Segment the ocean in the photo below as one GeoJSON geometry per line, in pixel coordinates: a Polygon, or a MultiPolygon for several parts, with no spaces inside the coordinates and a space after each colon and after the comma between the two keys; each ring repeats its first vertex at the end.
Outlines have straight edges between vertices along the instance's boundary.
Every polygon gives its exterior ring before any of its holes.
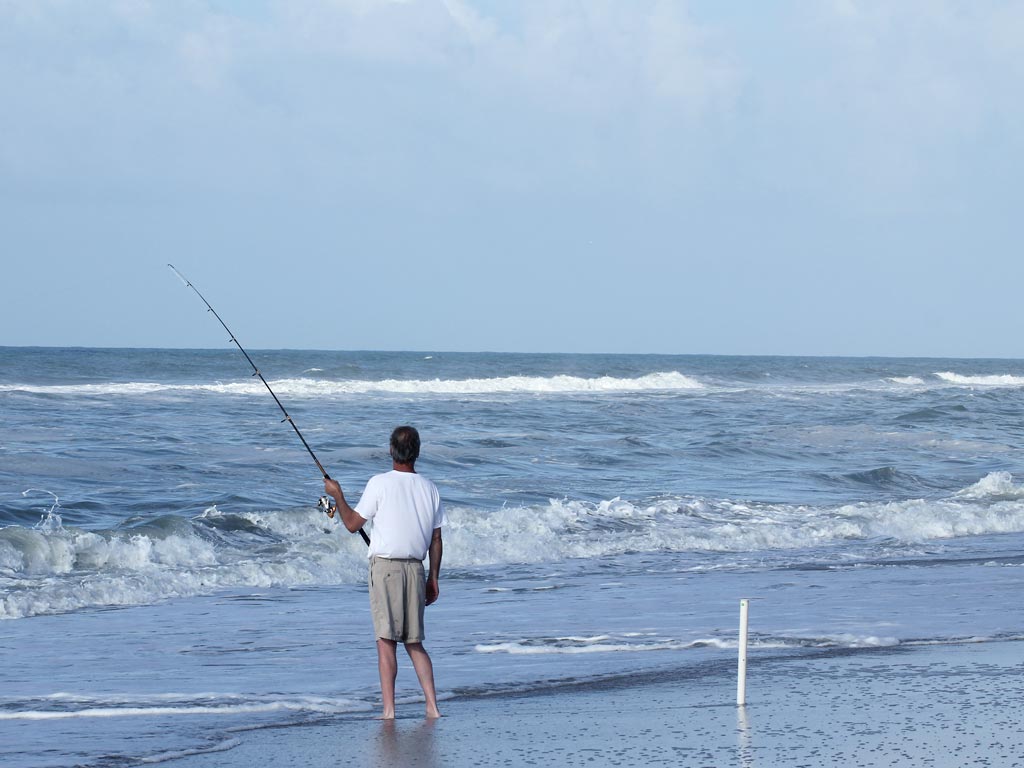
{"type": "MultiPolygon", "coordinates": [[[[1024,639],[1019,597],[1024,551],[1024,360],[991,360],[248,350],[325,467],[355,500],[369,475],[388,469],[387,435],[399,423],[416,425],[424,440],[418,469],[439,485],[448,514],[440,601],[427,610],[428,640],[441,699],[493,696],[687,668],[696,676],[736,655],[738,600],[751,598],[751,657],[773,655],[798,668],[802,654],[1024,639]]],[[[366,598],[366,545],[319,512],[320,472],[238,350],[0,348],[0,761],[7,767],[137,765],[235,747],[254,729],[372,715],[379,705],[376,660],[366,598]]],[[[400,714],[422,711],[411,667],[403,660],[398,683],[400,714]]]]}

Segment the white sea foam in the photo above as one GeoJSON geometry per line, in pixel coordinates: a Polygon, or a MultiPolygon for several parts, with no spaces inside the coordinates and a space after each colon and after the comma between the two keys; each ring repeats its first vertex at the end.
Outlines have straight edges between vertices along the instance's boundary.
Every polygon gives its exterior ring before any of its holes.
{"type": "Polygon", "coordinates": [[[689,641],[664,640],[659,642],[606,642],[612,638],[604,637],[604,641],[582,642],[574,642],[571,638],[531,639],[489,644],[477,644],[473,649],[479,653],[504,653],[514,655],[560,655],[629,652],[643,652],[681,650],[708,647],[723,648],[736,647],[736,643],[714,638],[700,639],[689,641]]]}
{"type": "MultiPolygon", "coordinates": [[[[510,641],[478,644],[474,646],[475,652],[483,654],[534,655],[565,655],[607,653],[639,653],[704,649],[732,650],[738,648],[738,641],[732,637],[702,637],[688,640],[664,638],[641,641],[636,640],[637,633],[627,633],[617,637],[605,636],[598,638],[527,638],[510,641]]],[[[750,648],[765,650],[795,648],[866,648],[895,646],[900,644],[899,638],[845,633],[818,637],[788,636],[750,637],[747,644],[750,648]]]]}
{"type": "Polygon", "coordinates": [[[242,742],[239,738],[231,737],[208,746],[191,748],[192,749],[173,750],[140,758],[140,764],[155,764],[197,755],[203,755],[226,751],[234,748],[242,742]]]}
{"type": "Polygon", "coordinates": [[[887,380],[891,382],[900,385],[913,386],[920,386],[925,384],[924,380],[916,376],[907,376],[903,377],[892,377],[887,380]]]}
{"type": "MultiPolygon", "coordinates": [[[[283,396],[315,398],[368,393],[420,395],[425,394],[444,395],[598,393],[672,390],[697,390],[705,387],[701,382],[675,371],[652,373],[637,377],[621,378],[606,376],[590,378],[562,375],[548,377],[516,376],[489,378],[410,380],[389,379],[373,381],[357,380],[333,380],[310,378],[277,379],[270,382],[275,392],[283,396]]],[[[149,382],[102,383],[73,385],[0,385],[0,391],[16,391],[41,394],[100,396],[113,395],[136,396],[140,395],[206,392],[215,394],[248,395],[265,394],[265,388],[260,381],[245,380],[240,382],[200,384],[168,384],[149,382]]]]}
{"type": "Polygon", "coordinates": [[[990,473],[976,483],[955,493],[956,498],[997,501],[1024,499],[1024,486],[1015,484],[1012,475],[1008,472],[1003,471],[990,473]]]}
{"type": "Polygon", "coordinates": [[[993,635],[976,635],[961,637],[954,637],[919,639],[902,641],[902,645],[915,646],[956,645],[965,644],[978,644],[994,642],[1019,642],[1024,640],[1024,635],[1016,633],[1000,633],[993,635]]]}
{"type": "Polygon", "coordinates": [[[239,696],[225,696],[221,701],[219,696],[209,702],[183,700],[174,705],[154,702],[127,702],[112,706],[89,706],[84,698],[75,702],[78,706],[65,705],[60,709],[26,709],[0,712],[0,720],[60,720],[90,718],[149,717],[257,714],[284,712],[305,712],[321,714],[334,714],[365,711],[371,708],[369,704],[348,699],[330,699],[319,697],[297,697],[287,698],[257,697],[251,700],[238,701],[239,696]]]}
{"type": "MultiPolygon", "coordinates": [[[[889,502],[866,502],[828,507],[671,498],[648,504],[634,504],[618,498],[595,503],[561,499],[538,506],[506,507],[490,511],[454,506],[447,511],[445,566],[459,568],[616,556],[631,552],[752,553],[822,549],[857,541],[894,541],[909,545],[957,537],[1024,531],[1024,489],[1007,473],[993,473],[946,499],[917,499],[889,502]]],[[[360,541],[315,510],[253,512],[232,516],[212,507],[191,522],[175,518],[165,527],[94,532],[67,527],[53,531],[14,526],[0,529],[0,618],[14,618],[93,607],[148,604],[165,598],[205,594],[228,588],[353,583],[365,581],[365,549],[360,541]]],[[[534,585],[533,590],[556,589],[557,583],[534,585]]],[[[601,643],[577,642],[580,648],[601,643]]]]}
{"type": "Polygon", "coordinates": [[[815,638],[801,642],[812,647],[872,648],[881,647],[892,647],[902,644],[898,638],[889,636],[859,635],[843,633],[819,638],[815,638]]]}
{"type": "Polygon", "coordinates": [[[894,502],[868,502],[831,507],[743,503],[724,500],[668,499],[651,505],[635,505],[617,498],[595,504],[571,500],[552,500],[547,508],[508,507],[485,514],[461,508],[449,509],[445,551],[461,566],[603,557],[628,552],[654,551],[739,553],[824,547],[851,540],[891,539],[910,544],[953,537],[1024,531],[1024,487],[1014,484],[1010,475],[995,472],[951,498],[935,500],[917,499],[894,502]]]}
{"type": "MultiPolygon", "coordinates": [[[[71,611],[86,607],[143,605],[171,597],[194,596],[234,587],[270,587],[331,583],[358,583],[365,574],[365,547],[317,511],[255,513],[237,516],[274,536],[281,543],[268,547],[266,537],[258,537],[255,547],[250,534],[243,533],[218,543],[202,536],[202,530],[136,533],[117,531],[93,532],[70,528],[52,532],[13,526],[0,529],[0,618],[15,618],[71,611]]],[[[221,514],[212,509],[203,514],[208,517],[221,514]]]]}
{"type": "MultiPolygon", "coordinates": [[[[552,376],[514,376],[455,379],[426,379],[338,380],[304,376],[270,380],[271,388],[280,395],[297,398],[325,398],[349,395],[379,394],[420,395],[559,394],[706,390],[710,387],[697,378],[675,371],[661,371],[634,377],[556,375],[552,376]]],[[[87,384],[42,385],[34,384],[2,384],[0,391],[69,396],[129,396],[212,394],[245,396],[266,394],[262,382],[248,378],[225,382],[175,384],[156,382],[106,382],[87,384]]],[[[948,371],[934,373],[938,382],[917,376],[896,376],[878,380],[807,384],[781,382],[755,387],[759,391],[805,394],[832,394],[892,387],[964,386],[969,387],[1024,387],[1024,377],[1010,374],[994,375],[966,375],[948,371]]],[[[720,381],[716,386],[732,391],[743,391],[751,388],[746,385],[732,387],[720,381]]],[[[318,368],[304,369],[303,374],[321,373],[318,368]]]]}
{"type": "Polygon", "coordinates": [[[621,644],[613,645],[609,644],[578,646],[545,646],[529,645],[514,643],[478,644],[473,649],[479,653],[506,653],[516,655],[582,654],[587,653],[632,652],[674,650],[680,650],[690,647],[686,644],[674,643],[646,644],[621,644]]]}
{"type": "Polygon", "coordinates": [[[1024,376],[1017,376],[1008,374],[1000,375],[962,375],[952,372],[937,372],[936,376],[942,380],[951,384],[976,387],[1024,387],[1024,376]]]}

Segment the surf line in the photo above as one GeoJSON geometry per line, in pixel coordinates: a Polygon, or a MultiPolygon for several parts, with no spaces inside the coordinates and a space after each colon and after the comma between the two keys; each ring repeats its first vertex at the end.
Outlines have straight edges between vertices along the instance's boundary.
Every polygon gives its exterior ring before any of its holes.
{"type": "MultiPolygon", "coordinates": [[[[262,382],[284,415],[282,422],[288,422],[313,460],[325,480],[331,479],[321,463],[285,408],[245,349],[240,344],[234,334],[219,315],[196,287],[181,274],[173,265],[168,263],[168,266],[186,286],[195,292],[229,335],[231,341],[242,353],[253,369],[253,376],[257,376],[262,382]]],[[[361,527],[358,532],[368,546],[371,539],[361,527]]]]}

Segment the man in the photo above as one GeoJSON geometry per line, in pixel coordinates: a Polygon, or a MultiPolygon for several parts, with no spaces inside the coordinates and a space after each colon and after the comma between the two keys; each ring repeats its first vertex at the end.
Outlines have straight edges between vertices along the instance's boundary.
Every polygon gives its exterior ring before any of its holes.
{"type": "Polygon", "coordinates": [[[349,506],[337,481],[324,479],[325,491],[334,498],[343,523],[350,532],[358,532],[369,520],[374,522],[369,550],[370,566],[369,586],[371,610],[376,638],[383,707],[382,719],[394,719],[395,684],[397,673],[397,642],[404,644],[424,693],[427,718],[439,718],[431,660],[422,643],[424,607],[435,602],[439,595],[439,577],[442,554],[441,527],[446,521],[438,490],[433,482],[415,472],[414,465],[421,449],[418,431],[411,426],[399,426],[391,434],[390,447],[393,470],[370,478],[356,508],[349,506]],[[429,551],[429,577],[424,578],[423,560],[429,551]]]}

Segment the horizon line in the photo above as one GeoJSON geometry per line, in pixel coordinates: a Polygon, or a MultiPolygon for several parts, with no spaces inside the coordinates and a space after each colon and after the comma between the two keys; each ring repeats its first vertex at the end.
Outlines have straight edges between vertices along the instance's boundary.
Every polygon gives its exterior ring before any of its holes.
{"type": "MultiPolygon", "coordinates": [[[[546,355],[569,356],[665,357],[769,358],[802,359],[865,359],[908,360],[981,360],[1022,361],[1023,357],[1003,356],[962,356],[915,354],[837,354],[757,353],[674,352],[572,351],[527,351],[408,349],[344,349],[273,347],[246,347],[251,351],[268,352],[347,353],[352,354],[376,353],[381,354],[484,355],[532,356],[546,355]]],[[[0,350],[85,350],[108,351],[235,351],[234,347],[144,346],[125,345],[103,346],[69,345],[20,345],[0,344],[0,350]]]]}

